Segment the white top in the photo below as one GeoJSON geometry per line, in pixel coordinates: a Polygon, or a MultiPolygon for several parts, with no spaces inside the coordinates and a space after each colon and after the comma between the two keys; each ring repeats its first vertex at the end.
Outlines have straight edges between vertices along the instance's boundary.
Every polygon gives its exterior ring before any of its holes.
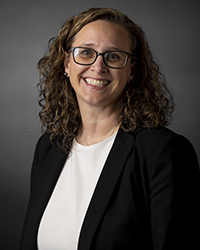
{"type": "Polygon", "coordinates": [[[116,133],[104,141],[97,144],[89,146],[84,146],[74,141],[71,153],[66,162],[59,178],[41,220],[38,233],[38,250],[77,250],[79,236],[82,224],[89,204],[98,180],[113,143],[116,135],[116,133]]]}

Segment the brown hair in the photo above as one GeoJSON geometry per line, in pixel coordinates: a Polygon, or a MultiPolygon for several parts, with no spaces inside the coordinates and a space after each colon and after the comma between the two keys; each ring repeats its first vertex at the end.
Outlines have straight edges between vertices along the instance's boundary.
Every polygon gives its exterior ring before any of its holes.
{"type": "Polygon", "coordinates": [[[131,83],[127,84],[126,88],[122,97],[118,104],[118,108],[120,116],[119,119],[126,124],[126,128],[121,126],[128,131],[134,131],[138,128],[142,127],[151,128],[168,125],[171,119],[171,115],[174,109],[173,97],[166,85],[164,76],[161,73],[158,66],[154,60],[142,29],[125,15],[114,9],[100,8],[92,8],[74,17],[66,22],[60,30],[58,36],[50,40],[48,52],[44,56],[38,63],[40,78],[39,87],[40,85],[40,99],[39,103],[42,109],[39,114],[45,132],[51,133],[51,139],[56,138],[59,146],[66,152],[70,151],[74,139],[81,123],[81,119],[76,97],[75,93],[70,83],[69,78],[64,77],[64,66],[65,52],[70,49],[75,35],[87,24],[96,20],[103,20],[122,25],[128,32],[131,40],[132,50],[136,57],[135,74],[134,79],[131,83]]]}

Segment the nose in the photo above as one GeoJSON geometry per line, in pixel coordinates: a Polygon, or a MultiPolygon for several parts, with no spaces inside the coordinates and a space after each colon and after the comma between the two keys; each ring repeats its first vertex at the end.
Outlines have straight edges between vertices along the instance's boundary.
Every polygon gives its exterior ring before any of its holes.
{"type": "Polygon", "coordinates": [[[98,73],[103,73],[108,71],[108,69],[104,62],[103,57],[103,55],[99,54],[97,57],[95,62],[91,65],[91,69],[97,72],[98,73]]]}

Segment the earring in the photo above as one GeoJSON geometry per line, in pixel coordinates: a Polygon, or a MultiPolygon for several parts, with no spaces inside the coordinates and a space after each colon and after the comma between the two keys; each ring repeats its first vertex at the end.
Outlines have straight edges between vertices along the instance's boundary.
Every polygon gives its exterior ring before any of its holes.
{"type": "Polygon", "coordinates": [[[66,76],[68,76],[67,72],[64,72],[64,76],[68,77],[66,76]]]}

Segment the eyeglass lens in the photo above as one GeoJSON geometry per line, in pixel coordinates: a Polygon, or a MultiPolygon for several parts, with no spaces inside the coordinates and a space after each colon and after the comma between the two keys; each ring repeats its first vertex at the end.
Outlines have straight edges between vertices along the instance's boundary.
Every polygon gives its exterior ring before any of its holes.
{"type": "Polygon", "coordinates": [[[79,64],[85,65],[89,65],[93,64],[98,56],[98,55],[102,55],[104,60],[104,62],[108,67],[119,68],[124,67],[127,61],[128,57],[128,56],[125,52],[117,51],[109,51],[101,54],[96,52],[95,50],[87,48],[75,47],[77,48],[73,48],[73,53],[74,61],[79,64]]]}

